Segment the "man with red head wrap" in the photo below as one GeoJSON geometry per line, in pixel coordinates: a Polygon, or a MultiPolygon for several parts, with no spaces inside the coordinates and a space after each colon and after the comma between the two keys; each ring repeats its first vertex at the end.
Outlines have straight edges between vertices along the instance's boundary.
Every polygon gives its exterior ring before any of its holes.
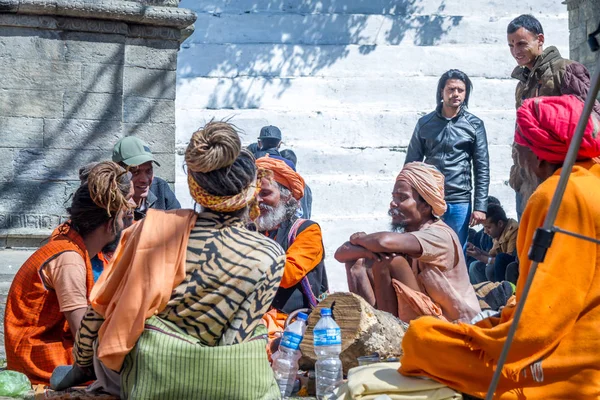
{"type": "MultiPolygon", "coordinates": [[[[600,353],[598,349],[598,323],[600,316],[600,251],[597,244],[557,232],[544,260],[539,264],[494,398],[503,399],[596,399],[600,392],[600,353]]],[[[412,323],[403,339],[404,355],[400,372],[406,375],[428,376],[464,393],[484,398],[512,322],[515,309],[513,305],[504,308],[500,316],[482,320],[474,325],[446,323],[432,318],[422,318],[412,323]]],[[[524,178],[536,188],[525,208],[518,234],[517,247],[520,262],[520,277],[517,283],[516,301],[521,301],[524,285],[532,263],[528,256],[535,230],[542,226],[556,189],[564,160],[584,104],[573,96],[529,98],[518,111],[515,137],[518,164],[524,178]]],[[[556,226],[600,241],[600,166],[591,159],[600,155],[600,139],[598,135],[598,122],[592,116],[588,122],[575,165],[572,170],[556,221],[556,226]]]]}
{"type": "Polygon", "coordinates": [[[318,297],[328,291],[328,284],[324,261],[324,250],[321,230],[318,224],[310,220],[296,218],[296,213],[304,193],[305,184],[303,179],[294,169],[294,165],[285,159],[275,156],[267,156],[256,160],[257,167],[268,172],[273,178],[262,178],[258,200],[261,215],[254,221],[258,230],[281,245],[286,252],[286,263],[279,289],[272,304],[272,311],[265,317],[272,339],[275,332],[283,329],[283,325],[288,314],[298,309],[316,307],[318,297]]]}

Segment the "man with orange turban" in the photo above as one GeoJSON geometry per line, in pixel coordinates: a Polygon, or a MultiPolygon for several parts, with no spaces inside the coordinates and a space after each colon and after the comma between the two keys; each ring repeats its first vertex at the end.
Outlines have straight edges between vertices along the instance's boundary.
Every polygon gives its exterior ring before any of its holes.
{"type": "Polygon", "coordinates": [[[258,198],[260,216],[254,221],[259,232],[263,233],[281,245],[286,252],[286,263],[279,289],[272,304],[272,310],[265,317],[272,339],[276,331],[282,331],[287,315],[298,309],[315,307],[319,297],[328,291],[328,284],[324,262],[324,250],[321,230],[318,224],[310,220],[296,218],[296,212],[304,193],[305,184],[303,179],[294,169],[294,164],[278,156],[267,156],[256,160],[257,168],[272,172],[272,179],[262,178],[258,198]]]}
{"type": "MultiPolygon", "coordinates": [[[[598,326],[600,319],[600,250],[597,244],[557,232],[543,262],[539,264],[495,394],[494,399],[597,399],[600,393],[600,360],[598,326]]],[[[412,322],[404,337],[402,346],[404,351],[400,372],[406,375],[428,376],[464,393],[478,397],[485,396],[513,320],[515,306],[506,306],[498,318],[487,318],[473,325],[448,323],[431,318],[422,318],[412,322]]],[[[520,263],[520,276],[517,283],[516,298],[520,302],[532,261],[527,257],[536,229],[542,226],[557,186],[563,163],[584,104],[574,96],[528,98],[517,112],[517,130],[515,134],[518,164],[524,178],[536,188],[525,208],[518,234],[517,247],[520,263]]],[[[556,227],[600,241],[600,167],[591,159],[600,155],[599,123],[591,116],[556,219],[556,227]]]]}
{"type": "Polygon", "coordinates": [[[444,176],[433,166],[420,162],[407,163],[398,176],[393,190],[389,213],[392,218],[393,232],[381,232],[370,234],[356,233],[336,251],[335,258],[346,265],[347,276],[350,291],[359,294],[375,307],[393,314],[407,322],[423,315],[431,315],[447,321],[469,321],[481,311],[473,288],[470,284],[461,245],[455,232],[439,218],[446,212],[446,203],[444,199],[444,176]]]}

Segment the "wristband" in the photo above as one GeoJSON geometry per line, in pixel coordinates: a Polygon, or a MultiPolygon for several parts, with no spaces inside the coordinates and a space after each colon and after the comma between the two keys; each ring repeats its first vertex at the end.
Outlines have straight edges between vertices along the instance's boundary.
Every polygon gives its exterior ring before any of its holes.
{"type": "Polygon", "coordinates": [[[489,266],[492,262],[492,257],[488,257],[487,263],[489,266]]]}

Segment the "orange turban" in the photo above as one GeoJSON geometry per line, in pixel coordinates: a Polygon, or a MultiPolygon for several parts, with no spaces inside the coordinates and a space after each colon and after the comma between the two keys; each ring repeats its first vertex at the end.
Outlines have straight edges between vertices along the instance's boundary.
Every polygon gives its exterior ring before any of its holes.
{"type": "Polygon", "coordinates": [[[412,162],[405,165],[395,181],[403,181],[407,183],[416,190],[423,199],[432,207],[434,216],[440,217],[446,212],[447,206],[445,201],[444,186],[444,175],[433,166],[422,162],[412,162]]]}
{"type": "Polygon", "coordinates": [[[268,154],[266,157],[262,157],[256,160],[256,164],[257,168],[265,169],[273,172],[274,180],[278,183],[289,189],[296,200],[300,200],[304,195],[304,191],[305,183],[302,177],[285,163],[284,161],[268,157],[268,154]]]}

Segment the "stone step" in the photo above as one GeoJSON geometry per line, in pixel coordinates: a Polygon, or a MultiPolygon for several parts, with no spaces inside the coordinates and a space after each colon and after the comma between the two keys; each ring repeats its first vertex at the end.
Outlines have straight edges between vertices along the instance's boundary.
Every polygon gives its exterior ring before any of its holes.
{"type": "MultiPolygon", "coordinates": [[[[183,152],[193,133],[212,119],[219,120],[230,119],[241,131],[241,137],[244,144],[256,143],[261,127],[271,124],[278,126],[282,131],[284,146],[294,149],[305,147],[314,150],[324,147],[338,147],[346,149],[401,147],[407,147],[419,117],[426,114],[422,111],[366,110],[358,109],[352,111],[340,110],[307,111],[301,110],[265,110],[259,109],[237,110],[180,109],[177,112],[177,147],[179,152],[183,152]]],[[[505,104],[506,111],[489,111],[478,108],[470,110],[484,121],[489,145],[512,145],[514,133],[515,112],[513,103],[508,99],[505,104]]],[[[428,98],[430,111],[434,107],[435,89],[434,90],[428,98]]],[[[478,96],[486,96],[478,91],[473,93],[472,102],[478,96]]],[[[303,157],[298,158],[299,163],[303,164],[303,157]]]]}
{"type": "MultiPolygon", "coordinates": [[[[294,147],[293,149],[298,158],[298,171],[307,181],[329,183],[347,180],[363,180],[367,182],[377,180],[389,180],[394,178],[403,167],[406,154],[404,150],[380,148],[352,149],[346,149],[335,147],[324,146],[319,148],[307,147],[294,147]]],[[[512,148],[508,146],[494,146],[489,146],[490,168],[491,182],[498,182],[508,179],[509,168],[512,164],[512,148]]],[[[183,169],[177,167],[177,181],[187,182],[183,169]]],[[[184,156],[177,155],[177,165],[183,165],[184,156]]]]}
{"type": "MultiPolygon", "coordinates": [[[[306,177],[306,182],[311,188],[313,196],[313,217],[318,218],[344,218],[355,214],[381,216],[386,215],[391,198],[391,193],[398,170],[385,178],[374,178],[368,179],[364,176],[358,177],[353,176],[347,177],[333,177],[328,181],[310,177],[306,177]]],[[[512,190],[505,183],[508,178],[508,168],[500,180],[493,180],[490,186],[489,193],[495,197],[507,199],[510,203],[506,205],[506,211],[512,215],[514,208],[512,190]]],[[[193,201],[189,193],[187,182],[181,178],[175,185],[176,194],[183,207],[189,208],[193,207],[193,201]]]]}
{"type": "MultiPolygon", "coordinates": [[[[255,77],[227,78],[204,78],[180,79],[176,106],[179,110],[200,109],[231,109],[233,114],[236,109],[303,110],[321,111],[335,109],[358,111],[371,110],[422,111],[431,109],[439,78],[440,77],[414,77],[401,79],[353,78],[328,78],[308,77],[288,79],[255,77]]],[[[473,109],[482,108],[489,110],[505,110],[513,107],[515,84],[513,79],[500,80],[496,79],[473,78],[474,91],[471,96],[470,105],[473,109]]]]}
{"type": "Polygon", "coordinates": [[[492,0],[484,0],[469,2],[467,7],[464,2],[454,1],[425,0],[417,2],[396,2],[388,0],[365,0],[343,1],[327,0],[323,1],[289,0],[267,1],[245,0],[219,0],[210,1],[182,0],[179,6],[195,10],[200,13],[296,13],[303,14],[324,13],[347,14],[373,14],[396,15],[418,14],[425,15],[463,15],[510,16],[525,13],[548,15],[565,14],[567,9],[563,3],[553,0],[541,0],[526,2],[519,0],[508,0],[504,1],[492,0]]]}
{"type": "MultiPolygon", "coordinates": [[[[392,45],[423,46],[457,44],[506,43],[506,26],[515,16],[494,17],[487,14],[465,16],[463,12],[455,15],[440,15],[402,16],[366,14],[318,14],[274,13],[208,14],[199,14],[195,24],[196,32],[188,39],[188,43],[232,43],[243,44],[250,43],[340,45],[356,44],[361,45],[392,45]]],[[[568,18],[566,11],[558,15],[544,16],[542,23],[546,32],[565,32],[565,22],[568,18]]],[[[558,40],[562,36],[549,37],[547,43],[558,40]]]]}
{"type": "MultiPolygon", "coordinates": [[[[509,77],[516,64],[510,53],[505,40],[492,44],[462,44],[442,46],[406,46],[320,45],[264,44],[185,44],[178,60],[179,66],[178,79],[198,77],[235,77],[256,76],[285,78],[305,76],[322,77],[362,77],[395,79],[416,76],[439,76],[451,68],[463,70],[471,77],[499,78],[503,79],[509,77]]],[[[554,41],[549,37],[546,42],[556,46],[564,56],[568,56],[568,31],[564,28],[562,36],[553,31],[554,41]]]]}

